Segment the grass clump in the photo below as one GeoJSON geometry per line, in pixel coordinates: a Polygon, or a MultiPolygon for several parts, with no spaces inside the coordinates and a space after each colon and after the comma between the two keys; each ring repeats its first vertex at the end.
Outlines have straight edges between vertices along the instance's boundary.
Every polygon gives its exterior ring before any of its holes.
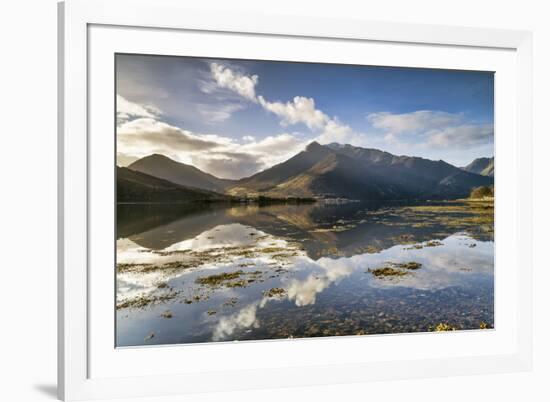
{"type": "Polygon", "coordinates": [[[411,270],[417,270],[421,268],[422,264],[417,262],[411,261],[412,262],[396,263],[387,263],[385,266],[377,268],[370,268],[366,271],[377,277],[381,278],[386,277],[400,277],[404,276],[409,275],[411,270]]]}
{"type": "Polygon", "coordinates": [[[441,241],[437,240],[430,240],[432,241],[428,241],[424,246],[425,247],[434,247],[441,246],[444,244],[441,241]]]}
{"type": "Polygon", "coordinates": [[[266,247],[259,250],[260,253],[268,254],[279,253],[284,253],[288,251],[288,249],[287,248],[279,247],[266,247]]]}
{"type": "Polygon", "coordinates": [[[436,325],[433,330],[436,332],[453,331],[457,330],[456,329],[455,327],[447,323],[440,323],[436,325]]]}
{"type": "Polygon", "coordinates": [[[470,194],[469,198],[471,199],[486,200],[494,199],[494,186],[481,186],[473,189],[470,194]]]}
{"type": "Polygon", "coordinates": [[[408,275],[408,272],[388,266],[385,267],[371,269],[370,267],[368,270],[369,274],[370,273],[376,277],[396,277],[408,275]]]}
{"type": "Polygon", "coordinates": [[[282,297],[286,295],[286,290],[282,288],[278,287],[276,287],[265,291],[264,294],[264,296],[269,298],[278,297],[282,297]]]}
{"type": "Polygon", "coordinates": [[[216,274],[204,277],[200,277],[196,279],[196,283],[204,285],[218,286],[220,285],[227,284],[227,282],[237,279],[245,272],[241,270],[233,272],[216,274]]]}
{"type": "Polygon", "coordinates": [[[242,270],[231,272],[226,272],[197,278],[195,282],[202,285],[216,287],[223,286],[229,288],[237,288],[244,287],[261,279],[262,271],[255,270],[257,271],[246,272],[242,270]],[[243,276],[248,276],[247,278],[243,278],[243,276]]]}
{"type": "Polygon", "coordinates": [[[162,303],[173,299],[177,296],[177,292],[172,292],[162,295],[141,295],[135,298],[129,299],[116,305],[116,310],[127,308],[135,308],[140,309],[148,306],[154,304],[162,303]]]}
{"type": "Polygon", "coordinates": [[[398,268],[409,270],[416,270],[421,268],[422,266],[422,264],[417,262],[411,261],[412,262],[400,263],[394,263],[393,265],[398,268]]]}

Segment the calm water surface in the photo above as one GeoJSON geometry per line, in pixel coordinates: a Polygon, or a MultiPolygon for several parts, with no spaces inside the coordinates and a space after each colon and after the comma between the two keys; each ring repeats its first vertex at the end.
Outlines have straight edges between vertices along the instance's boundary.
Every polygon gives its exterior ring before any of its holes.
{"type": "Polygon", "coordinates": [[[127,346],[225,341],[432,331],[439,328],[474,329],[493,327],[494,270],[493,209],[489,203],[369,204],[364,203],[296,205],[209,207],[194,207],[159,205],[119,205],[117,211],[117,346],[127,346]]]}

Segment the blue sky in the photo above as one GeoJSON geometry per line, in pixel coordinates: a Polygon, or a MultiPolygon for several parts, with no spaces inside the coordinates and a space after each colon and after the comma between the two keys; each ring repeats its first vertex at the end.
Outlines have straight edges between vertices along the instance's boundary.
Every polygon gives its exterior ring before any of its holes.
{"type": "Polygon", "coordinates": [[[163,153],[184,163],[189,163],[218,176],[235,178],[246,176],[287,159],[313,140],[323,143],[336,142],[381,149],[397,154],[420,156],[437,160],[442,159],[461,167],[477,157],[493,155],[493,73],[443,70],[263,61],[209,59],[159,56],[117,55],[117,103],[118,163],[122,165],[153,152],[163,153]]]}

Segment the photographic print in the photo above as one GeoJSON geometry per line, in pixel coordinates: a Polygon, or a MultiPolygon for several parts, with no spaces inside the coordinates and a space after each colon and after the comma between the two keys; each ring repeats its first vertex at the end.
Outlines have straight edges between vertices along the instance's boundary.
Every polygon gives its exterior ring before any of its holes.
{"type": "Polygon", "coordinates": [[[485,330],[494,328],[494,74],[490,72],[353,65],[124,54],[115,55],[116,66],[116,224],[116,347],[131,346],[469,330],[485,330]]]}

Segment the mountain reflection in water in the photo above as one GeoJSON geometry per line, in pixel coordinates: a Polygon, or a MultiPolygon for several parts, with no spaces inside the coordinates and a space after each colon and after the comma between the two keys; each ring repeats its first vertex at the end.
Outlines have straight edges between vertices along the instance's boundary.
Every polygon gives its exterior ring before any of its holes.
{"type": "Polygon", "coordinates": [[[355,202],[339,205],[326,204],[219,207],[208,206],[197,208],[170,205],[119,205],[117,211],[117,346],[123,346],[344,335],[430,331],[442,324],[458,329],[490,328],[493,324],[493,284],[494,256],[492,204],[463,202],[423,204],[372,204],[355,202]]]}

